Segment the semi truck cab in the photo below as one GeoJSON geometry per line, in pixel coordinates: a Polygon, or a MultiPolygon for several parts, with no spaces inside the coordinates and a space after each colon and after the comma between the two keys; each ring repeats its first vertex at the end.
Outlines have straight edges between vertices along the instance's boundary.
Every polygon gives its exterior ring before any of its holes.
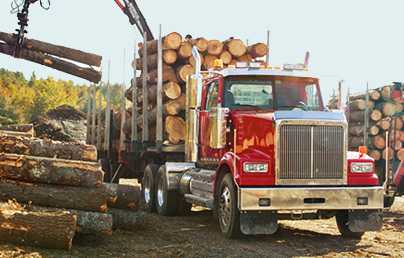
{"type": "Polygon", "coordinates": [[[359,238],[364,232],[380,230],[382,226],[383,190],[375,173],[374,160],[367,155],[364,146],[357,152],[349,152],[347,144],[347,122],[344,113],[326,111],[320,89],[319,80],[302,65],[275,67],[259,64],[241,64],[223,69],[219,67],[207,72],[196,71],[187,81],[186,135],[184,159],[179,161],[166,160],[160,164],[149,164],[145,169],[142,186],[145,203],[150,211],[156,210],[160,215],[174,215],[187,213],[194,204],[214,210],[221,231],[226,237],[231,238],[241,235],[274,234],[278,228],[278,221],[284,219],[315,219],[336,217],[337,226],[343,236],[359,238]]]}

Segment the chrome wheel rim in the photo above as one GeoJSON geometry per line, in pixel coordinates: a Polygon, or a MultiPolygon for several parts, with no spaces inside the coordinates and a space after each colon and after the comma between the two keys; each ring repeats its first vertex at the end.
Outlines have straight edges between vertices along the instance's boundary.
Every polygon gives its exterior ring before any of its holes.
{"type": "Polygon", "coordinates": [[[229,188],[226,186],[225,186],[222,191],[220,198],[219,207],[219,215],[221,223],[224,227],[228,227],[228,224],[229,226],[231,220],[232,206],[231,194],[229,188]]]}
{"type": "Polygon", "coordinates": [[[164,202],[163,191],[163,186],[161,180],[158,185],[157,196],[157,200],[159,207],[162,207],[164,202]]]}
{"type": "Polygon", "coordinates": [[[147,177],[145,179],[144,194],[144,199],[146,203],[150,203],[151,197],[150,198],[151,189],[150,191],[149,181],[147,177]]]}

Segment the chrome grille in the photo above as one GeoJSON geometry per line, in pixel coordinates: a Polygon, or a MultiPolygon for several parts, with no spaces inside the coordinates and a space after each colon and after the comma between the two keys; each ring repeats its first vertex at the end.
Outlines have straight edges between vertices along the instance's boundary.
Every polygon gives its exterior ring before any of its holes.
{"type": "Polygon", "coordinates": [[[277,178],[280,184],[285,183],[296,183],[300,180],[304,181],[307,180],[315,184],[322,184],[320,183],[330,184],[343,181],[345,173],[345,137],[344,133],[345,129],[343,126],[335,125],[302,125],[286,124],[280,126],[279,131],[278,163],[277,178]]]}

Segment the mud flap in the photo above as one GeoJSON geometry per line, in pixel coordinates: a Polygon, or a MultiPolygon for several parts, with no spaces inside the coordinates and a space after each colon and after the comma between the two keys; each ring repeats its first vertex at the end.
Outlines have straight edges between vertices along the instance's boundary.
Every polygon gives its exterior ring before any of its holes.
{"type": "Polygon", "coordinates": [[[277,213],[266,213],[240,213],[240,228],[242,233],[246,235],[265,235],[274,234],[278,229],[277,213]]]}
{"type": "Polygon", "coordinates": [[[349,229],[353,232],[358,232],[377,231],[381,230],[383,223],[383,219],[382,212],[380,211],[352,211],[354,212],[349,212],[349,218],[348,225],[349,229]]]}

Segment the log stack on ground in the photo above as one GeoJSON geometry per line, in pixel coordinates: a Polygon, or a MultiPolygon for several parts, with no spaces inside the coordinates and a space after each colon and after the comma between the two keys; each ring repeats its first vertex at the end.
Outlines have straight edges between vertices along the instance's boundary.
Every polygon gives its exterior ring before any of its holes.
{"type": "Polygon", "coordinates": [[[86,115],[82,112],[68,105],[63,105],[53,109],[49,110],[45,115],[39,117],[33,121],[35,134],[36,137],[44,139],[49,139],[57,141],[70,142],[85,142],[86,138],[86,115]]]}
{"type": "MultiPolygon", "coordinates": [[[[183,143],[185,136],[185,115],[183,111],[185,108],[185,83],[188,76],[194,73],[195,67],[195,61],[192,55],[192,47],[196,46],[200,54],[202,61],[202,70],[207,70],[213,68],[215,60],[220,58],[223,62],[224,67],[232,65],[239,61],[249,62],[256,61],[262,62],[261,59],[267,55],[268,50],[267,45],[263,43],[259,43],[248,46],[241,40],[236,38],[230,38],[224,41],[215,39],[209,40],[202,37],[194,38],[188,36],[184,38],[178,33],[174,32],[163,37],[163,82],[164,122],[164,139],[166,144],[178,144],[183,143]]],[[[149,132],[155,132],[157,88],[158,41],[156,40],[146,42],[147,50],[147,62],[148,74],[142,74],[136,80],[137,90],[138,96],[136,105],[141,113],[137,124],[141,132],[142,120],[142,80],[144,76],[147,80],[149,107],[147,110],[150,122],[149,127],[149,132]]],[[[140,57],[133,61],[133,65],[136,65],[136,69],[142,71],[143,67],[143,56],[144,44],[140,43],[138,52],[140,57]]],[[[134,82],[132,79],[132,87],[126,93],[126,97],[131,102],[134,82]]],[[[131,129],[128,121],[125,131],[127,138],[130,138],[131,129]]],[[[128,110],[126,118],[130,121],[131,114],[131,110],[128,110]]],[[[154,139],[154,136],[150,135],[149,139],[154,139]]]]}
{"type": "Polygon", "coordinates": [[[28,211],[23,207],[17,203],[9,201],[11,202],[0,203],[0,240],[20,244],[31,245],[48,248],[70,250],[72,246],[72,242],[76,231],[77,221],[77,216],[71,213],[62,211],[49,212],[43,211],[28,211]]]}
{"type": "Polygon", "coordinates": [[[359,146],[364,145],[368,146],[369,152],[368,154],[377,161],[385,159],[385,158],[403,160],[404,158],[403,142],[404,138],[404,130],[403,126],[404,122],[402,114],[404,107],[402,99],[398,98],[394,98],[395,92],[399,94],[404,89],[399,89],[394,85],[387,85],[377,89],[373,89],[368,92],[368,103],[366,100],[366,94],[361,94],[350,96],[349,105],[347,115],[349,122],[349,148],[352,150],[357,150],[359,146]],[[390,146],[387,150],[386,136],[386,132],[390,133],[388,145],[390,146]],[[368,134],[368,142],[364,142],[364,133],[368,134]],[[365,127],[365,120],[369,121],[366,129],[365,127]],[[367,113],[367,120],[365,117],[367,113]]]}
{"type": "Polygon", "coordinates": [[[142,214],[138,212],[140,196],[140,187],[104,183],[104,174],[99,163],[97,163],[97,151],[94,146],[78,143],[62,142],[12,135],[0,135],[0,240],[51,248],[70,249],[75,233],[82,234],[111,235],[114,228],[123,229],[136,229],[133,225],[141,223],[142,214]],[[13,200],[19,203],[9,202],[13,200]]]}

